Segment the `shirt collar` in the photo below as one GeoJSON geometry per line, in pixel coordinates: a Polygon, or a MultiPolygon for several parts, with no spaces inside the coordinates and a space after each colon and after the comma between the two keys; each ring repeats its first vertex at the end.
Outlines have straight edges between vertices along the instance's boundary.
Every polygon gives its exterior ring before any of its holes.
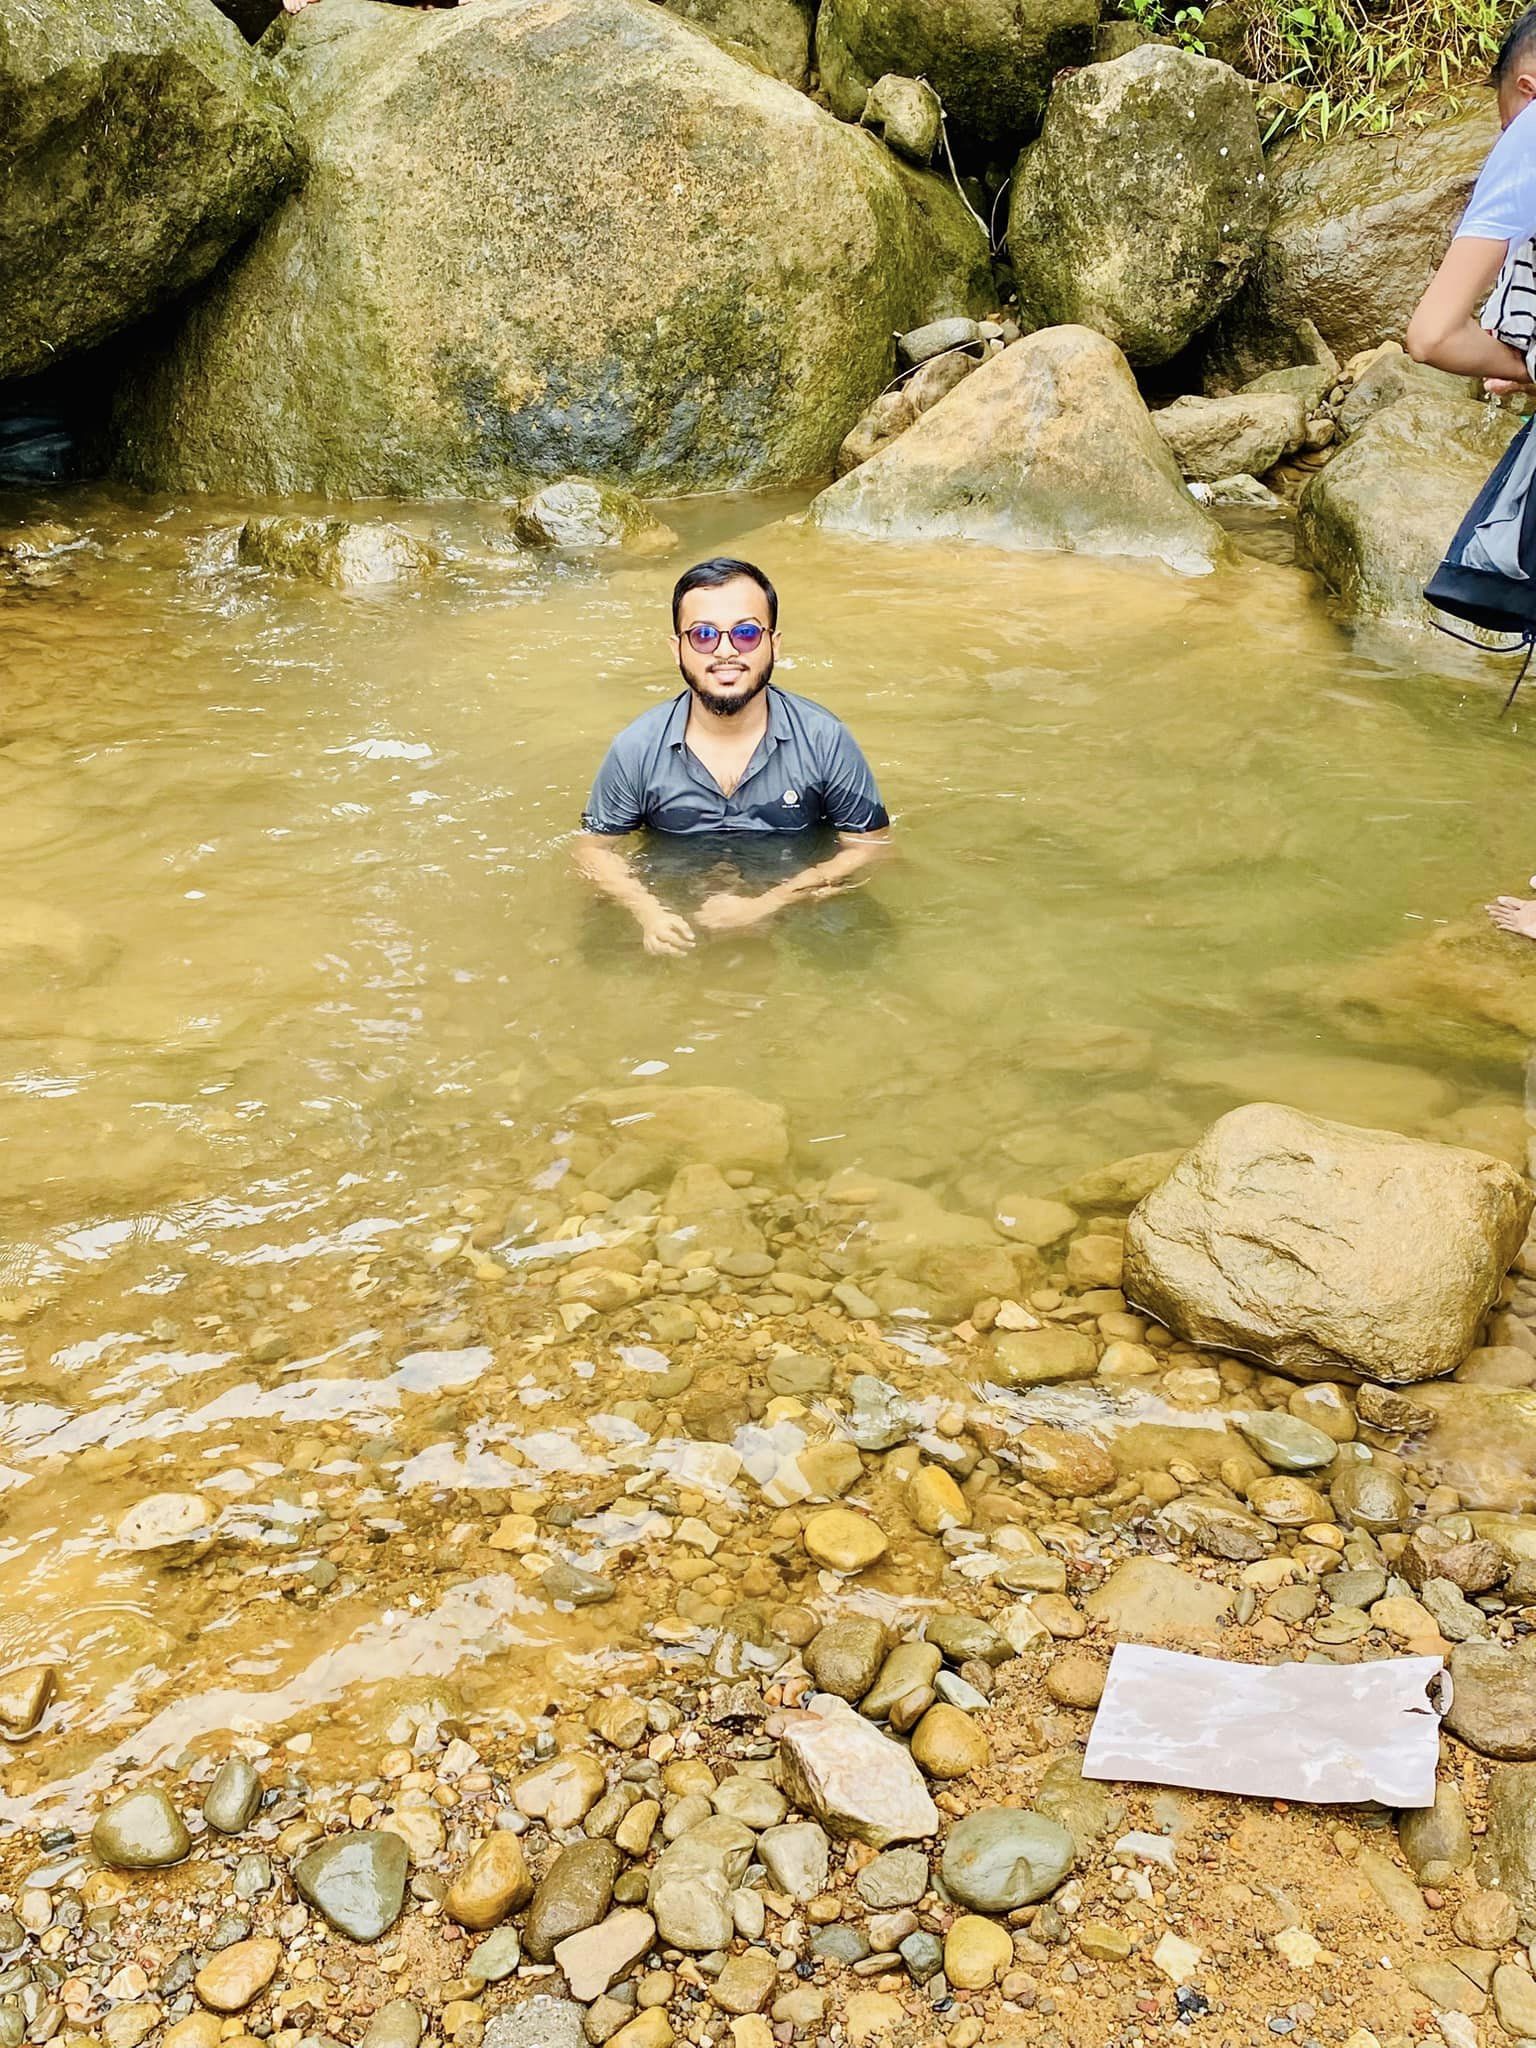
{"type": "MultiPolygon", "coordinates": [[[[686,687],[674,701],[665,729],[666,744],[674,750],[681,750],[686,744],[686,731],[692,695],[691,690],[686,687]]],[[[784,710],[780,691],[771,682],[767,688],[767,724],[759,748],[770,748],[779,745],[786,735],[784,710]]]]}

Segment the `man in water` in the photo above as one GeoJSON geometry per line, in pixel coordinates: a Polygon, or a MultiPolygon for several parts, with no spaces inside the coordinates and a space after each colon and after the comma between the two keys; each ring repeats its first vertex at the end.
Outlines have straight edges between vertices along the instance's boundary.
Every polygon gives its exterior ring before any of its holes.
{"type": "Polygon", "coordinates": [[[613,741],[594,782],[574,851],[580,873],[636,918],[647,953],[682,956],[696,944],[695,927],[718,934],[758,927],[795,903],[817,899],[851,884],[881,858],[889,844],[889,818],[867,763],[847,728],[825,708],[771,685],[779,645],[777,594],[764,572],[747,562],[717,557],[687,570],[674,587],[672,648],[687,689],[641,714],[613,741]],[[660,902],[616,841],[642,829],[678,839],[707,835],[740,849],[803,834],[812,848],[818,831],[836,833],[836,850],[752,895],[732,888],[708,894],[688,919],[660,902]]]}
{"type": "MultiPolygon", "coordinates": [[[[1492,73],[1502,133],[1485,162],[1450,247],[1410,321],[1405,339],[1414,359],[1458,375],[1481,377],[1489,394],[1532,393],[1532,345],[1536,338],[1536,271],[1530,239],[1536,235],[1536,73],[1536,5],[1522,11],[1502,43],[1492,73]]],[[[1503,895],[1486,907],[1498,927],[1536,940],[1536,900],[1503,895]]]]}

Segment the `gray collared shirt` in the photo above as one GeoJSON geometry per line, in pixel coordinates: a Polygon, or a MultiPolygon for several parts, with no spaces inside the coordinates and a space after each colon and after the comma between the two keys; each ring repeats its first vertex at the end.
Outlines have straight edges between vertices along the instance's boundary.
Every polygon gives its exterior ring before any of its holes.
{"type": "Polygon", "coordinates": [[[824,707],[770,685],[767,691],[767,729],[733,794],[727,796],[686,744],[690,691],[646,711],[617,736],[600,768],[583,816],[586,831],[620,836],[645,827],[670,834],[781,834],[828,827],[845,832],[871,832],[888,826],[889,819],[869,766],[845,725],[824,707]]]}

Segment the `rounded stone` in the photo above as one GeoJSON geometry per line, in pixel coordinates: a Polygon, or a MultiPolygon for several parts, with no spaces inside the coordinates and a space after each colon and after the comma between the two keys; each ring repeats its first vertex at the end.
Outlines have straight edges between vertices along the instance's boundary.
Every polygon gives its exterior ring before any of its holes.
{"type": "Polygon", "coordinates": [[[1100,1702],[1107,1674],[1102,1659],[1087,1651],[1072,1650],[1055,1657],[1046,1674],[1045,1688],[1050,1698],[1058,1704],[1082,1710],[1095,1709],[1100,1702]]]}
{"type": "Polygon", "coordinates": [[[1467,1895],[1456,1910],[1452,1929],[1458,1940],[1470,1947],[1489,1950],[1502,1948],[1515,1940],[1519,1928],[1520,1916],[1515,1900],[1505,1891],[1478,1888],[1467,1895]]]}
{"type": "Polygon", "coordinates": [[[908,1509],[920,1530],[931,1536],[938,1536],[953,1528],[968,1528],[972,1520],[971,1508],[953,1477],[940,1466],[922,1465],[913,1476],[907,1491],[908,1509]]]}
{"type": "Polygon", "coordinates": [[[253,1765],[243,1756],[231,1756],[225,1760],[208,1786],[203,1803],[204,1818],[213,1829],[226,1834],[237,1834],[247,1827],[258,1809],[262,1794],[262,1780],[253,1765]]]}
{"type": "Polygon", "coordinates": [[[940,1703],[930,1707],[913,1730],[910,1740],[911,1754],[928,1777],[944,1780],[958,1779],[984,1768],[990,1760],[990,1748],[985,1734],[972,1717],[954,1706],[940,1703]]]}
{"type": "Polygon", "coordinates": [[[865,1905],[874,1911],[886,1911],[917,1904],[928,1890],[930,1878],[928,1858],[921,1850],[897,1847],[878,1854],[857,1873],[854,1881],[856,1893],[865,1905]]]}
{"type": "Polygon", "coordinates": [[[1319,1470],[1332,1463],[1337,1454],[1337,1441],[1322,1429],[1285,1411],[1266,1411],[1260,1410],[1234,1418],[1241,1434],[1277,1472],[1296,1474],[1319,1470]]]}
{"type": "Polygon", "coordinates": [[[459,1924],[474,1931],[484,1931],[498,1925],[510,1913],[528,1902],[534,1889],[520,1838],[508,1830],[498,1828],[476,1845],[447,1893],[443,1909],[459,1924]]]}
{"type": "Polygon", "coordinates": [[[1247,1498],[1254,1511],[1273,1526],[1290,1529],[1299,1529],[1318,1522],[1327,1522],[1331,1515],[1328,1502],[1318,1489],[1299,1477],[1289,1474],[1277,1474],[1251,1481],[1246,1490],[1247,1498]]]}
{"type": "Polygon", "coordinates": [[[997,1228],[1008,1238],[1041,1250],[1060,1242],[1077,1226],[1077,1213],[1065,1203],[1021,1194],[1008,1194],[999,1198],[996,1204],[994,1219],[997,1228]]]}
{"type": "Polygon", "coordinates": [[[202,1495],[188,1492],[167,1492],[147,1497],[123,1515],[116,1528],[116,1539],[126,1549],[140,1551],[169,1547],[203,1538],[209,1533],[212,1519],[209,1503],[202,1495]]]}
{"type": "Polygon", "coordinates": [[[193,1988],[203,2004],[216,2012],[230,2014],[242,2011],[268,1985],[275,1974],[282,1954],[281,1943],[274,1938],[256,1938],[238,1942],[217,1952],[195,1977],[193,1988]]]}
{"type": "Polygon", "coordinates": [[[118,1801],[98,1818],[92,1831],[92,1848],[103,1863],[124,1869],[152,1869],[173,1865],[186,1857],[192,1847],[190,1834],[167,1794],[158,1787],[144,1787],[118,1801]]]}
{"type": "Polygon", "coordinates": [[[1044,1898],[1061,1884],[1076,1863],[1076,1848],[1072,1835],[1056,1821],[1029,1809],[996,1806],[983,1808],[957,1822],[946,1843],[941,1868],[944,1885],[956,1902],[981,1912],[1008,1912],[1044,1898]]]}
{"type": "Polygon", "coordinates": [[[561,1850],[546,1869],[533,1894],[522,1932],[524,1952],[535,1963],[551,1962],[557,1943],[602,1921],[612,1904],[614,1883],[623,1865],[622,1852],[610,1841],[600,1838],[576,1841],[561,1850]]]}
{"type": "Polygon", "coordinates": [[[878,1524],[870,1518],[842,1508],[829,1508],[812,1516],[805,1526],[803,1540],[807,1552],[816,1563],[846,1575],[855,1574],[878,1561],[888,1548],[888,1539],[878,1524]]]}
{"type": "Polygon", "coordinates": [[[379,1829],[352,1830],[317,1844],[300,1859],[292,1874],[300,1895],[338,1931],[361,1943],[376,1940],[393,1925],[402,1910],[409,1858],[405,1842],[397,1835],[379,1829]]]}
{"type": "Polygon", "coordinates": [[[873,1616],[846,1616],[823,1627],[806,1650],[805,1663],[819,1689],[850,1701],[861,1700],[873,1684],[887,1654],[888,1636],[884,1624],[873,1616]]]}
{"type": "Polygon", "coordinates": [[[1355,1460],[1337,1469],[1330,1482],[1329,1495],[1338,1518],[1348,1526],[1362,1528],[1372,1535],[1399,1530],[1411,1514],[1410,1496],[1401,1480],[1374,1461],[1355,1460]]]}
{"type": "Polygon", "coordinates": [[[1327,1435],[1336,1443],[1351,1442],[1357,1434],[1357,1422],[1353,1402],[1346,1390],[1335,1382],[1321,1381],[1296,1388],[1289,1397],[1287,1405],[1291,1414],[1327,1435]]]}
{"type": "Polygon", "coordinates": [[[949,1982],[960,1990],[981,1990],[990,1987],[1012,1963],[1013,1945],[1009,1931],[995,1921],[973,1914],[964,1914],[952,1923],[944,1939],[944,1969],[949,1982]]]}
{"type": "Polygon", "coordinates": [[[1018,1459],[1021,1476],[1055,1499],[1094,1497],[1116,1485],[1119,1475],[1107,1450],[1085,1434],[1044,1424],[1029,1424],[1013,1440],[1012,1447],[1018,1459]]]}

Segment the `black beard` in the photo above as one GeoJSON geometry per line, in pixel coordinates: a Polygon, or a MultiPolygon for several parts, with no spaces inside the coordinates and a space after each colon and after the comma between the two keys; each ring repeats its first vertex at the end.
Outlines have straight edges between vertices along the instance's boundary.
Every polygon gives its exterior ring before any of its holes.
{"type": "Polygon", "coordinates": [[[680,666],[680,671],[696,701],[715,717],[730,718],[738,715],[757,698],[768,685],[773,672],[773,662],[771,657],[766,668],[753,687],[743,695],[724,700],[714,698],[680,666]]]}

